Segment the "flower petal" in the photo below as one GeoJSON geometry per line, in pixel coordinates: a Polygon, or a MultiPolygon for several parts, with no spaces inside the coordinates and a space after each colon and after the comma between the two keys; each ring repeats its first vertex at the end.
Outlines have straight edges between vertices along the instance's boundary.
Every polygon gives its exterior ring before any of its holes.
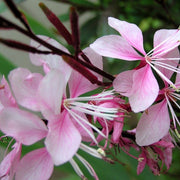
{"type": "Polygon", "coordinates": [[[9,77],[12,89],[14,93],[18,103],[23,106],[27,108],[35,111],[39,111],[39,106],[38,102],[37,91],[39,84],[43,77],[41,74],[37,73],[32,73],[27,69],[22,68],[18,68],[10,72],[9,77]]]}
{"type": "Polygon", "coordinates": [[[68,116],[67,112],[64,111],[61,115],[61,117],[59,120],[51,122],[49,122],[49,132],[45,142],[47,149],[51,156],[55,165],[59,165],[64,163],[70,160],[74,155],[77,151],[80,145],[81,140],[81,136],[79,132],[76,128],[71,121],[69,116],[68,116]]]}
{"type": "Polygon", "coordinates": [[[133,79],[132,92],[131,90],[132,95],[130,97],[129,95],[129,100],[131,107],[134,112],[138,112],[146,110],[155,100],[158,95],[159,89],[159,87],[156,79],[155,78],[149,65],[146,65],[146,66],[138,70],[135,71],[133,75],[133,79]]]}
{"type": "MultiPolygon", "coordinates": [[[[98,88],[98,86],[94,84],[90,83],[92,82],[87,81],[87,79],[78,72],[74,70],[73,70],[71,74],[70,78],[68,82],[70,92],[70,96],[71,98],[76,97],[85,93],[93,90],[97,88],[98,88]]],[[[102,56],[101,56],[95,52],[90,48],[87,48],[83,50],[84,54],[88,57],[92,64],[99,68],[99,69],[103,69],[103,67],[102,56]]],[[[103,77],[98,74],[91,71],[101,82],[103,77]]]]}
{"type": "Polygon", "coordinates": [[[53,171],[53,166],[54,166],[51,158],[49,154],[45,148],[41,148],[33,151],[25,155],[21,160],[19,165],[18,166],[15,178],[17,180],[45,180],[49,179],[53,171]]]}
{"type": "Polygon", "coordinates": [[[125,71],[117,75],[117,76],[113,82],[113,86],[115,90],[125,96],[129,97],[132,93],[131,94],[132,90],[133,80],[133,75],[136,70],[128,70],[130,71],[125,71]]]}
{"type": "Polygon", "coordinates": [[[9,107],[3,109],[0,114],[0,128],[5,134],[14,138],[21,143],[26,145],[30,145],[40,140],[46,136],[47,134],[47,129],[43,121],[35,115],[29,112],[24,111],[16,108],[9,107]]]}
{"type": "Polygon", "coordinates": [[[133,24],[134,23],[129,23],[125,21],[122,21],[112,17],[109,17],[108,20],[108,24],[119,32],[124,39],[135,48],[144,55],[146,54],[143,47],[143,39],[142,32],[137,25],[133,24]]]}
{"type": "Polygon", "coordinates": [[[134,60],[139,60],[144,59],[144,57],[140,56],[132,47],[125,39],[120,36],[116,35],[108,35],[97,39],[94,43],[89,46],[97,53],[103,56],[120,59],[125,60],[133,61],[134,60]]]}
{"type": "Polygon", "coordinates": [[[163,100],[163,101],[157,104],[150,107],[147,112],[144,112],[137,126],[136,131],[136,141],[138,145],[143,146],[147,146],[154,143],[158,141],[166,135],[167,135],[168,132],[170,127],[170,119],[166,100],[163,100]]]}
{"type": "Polygon", "coordinates": [[[63,93],[65,89],[66,85],[64,81],[64,77],[61,71],[57,70],[58,69],[53,69],[44,77],[40,83],[38,90],[38,95],[40,99],[41,103],[40,102],[41,107],[40,107],[43,114],[47,119],[51,119],[51,115],[58,115],[60,112],[61,108],[61,104],[63,93]]]}

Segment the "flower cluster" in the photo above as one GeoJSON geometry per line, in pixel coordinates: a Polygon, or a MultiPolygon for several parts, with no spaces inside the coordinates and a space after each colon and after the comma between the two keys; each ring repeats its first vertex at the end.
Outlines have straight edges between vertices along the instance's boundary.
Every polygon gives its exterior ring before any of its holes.
{"type": "MultiPolygon", "coordinates": [[[[5,137],[12,137],[7,149],[12,149],[6,154],[0,165],[0,179],[5,180],[22,180],[26,179],[41,180],[46,180],[50,178],[54,167],[69,162],[77,173],[82,179],[87,179],[76,162],[74,156],[85,166],[94,179],[99,179],[90,163],[78,153],[79,148],[95,157],[107,161],[116,161],[116,158],[106,156],[106,151],[118,147],[130,156],[137,159],[137,174],[142,173],[146,163],[156,176],[163,171],[163,164],[169,169],[172,158],[172,150],[180,136],[178,132],[180,123],[177,114],[172,108],[180,109],[179,101],[180,75],[179,62],[180,56],[178,48],[180,41],[180,33],[179,29],[157,31],[154,36],[154,47],[150,52],[146,53],[143,47],[143,38],[141,30],[134,24],[109,17],[108,22],[111,27],[118,31],[121,35],[109,35],[101,37],[84,50],[80,49],[79,35],[77,25],[77,14],[72,7],[71,12],[71,23],[72,33],[70,33],[50,10],[43,4],[39,4],[50,21],[64,38],[74,49],[76,53],[72,54],[57,41],[46,36],[34,35],[26,21],[19,16],[27,31],[0,16],[3,28],[13,28],[32,38],[29,45],[10,40],[0,39],[1,43],[14,48],[28,51],[31,62],[36,66],[41,66],[44,73],[33,73],[24,68],[16,68],[9,73],[8,80],[3,76],[0,85],[0,129],[3,134],[1,141],[5,137]],[[102,56],[131,61],[140,61],[139,65],[132,70],[124,71],[114,77],[103,70],[102,56]],[[138,113],[140,118],[135,129],[125,129],[124,124],[131,120],[130,113],[138,113]],[[31,151],[24,155],[21,150],[26,146],[30,147],[38,142],[39,148],[31,151]],[[138,158],[131,154],[131,147],[140,153],[138,158]],[[110,80],[105,82],[103,78],[110,80]]],[[[10,0],[6,2],[15,14],[20,13],[10,0]]]]}

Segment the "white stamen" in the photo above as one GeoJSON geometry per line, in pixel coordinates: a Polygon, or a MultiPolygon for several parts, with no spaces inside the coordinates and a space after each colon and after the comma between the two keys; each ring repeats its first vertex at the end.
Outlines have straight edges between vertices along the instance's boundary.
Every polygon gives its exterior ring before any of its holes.
{"type": "Polygon", "coordinates": [[[109,91],[105,91],[97,95],[93,96],[81,97],[74,98],[70,98],[68,99],[69,103],[71,101],[95,101],[110,100],[114,98],[110,95],[113,95],[114,94],[113,90],[109,91]],[[110,97],[105,97],[108,96],[110,97]]]}
{"type": "MultiPolygon", "coordinates": [[[[145,55],[147,56],[151,56],[156,49],[160,47],[160,46],[164,44],[168,41],[171,41],[175,39],[179,31],[178,29],[177,32],[170,36],[160,43],[145,55]]],[[[162,47],[161,49],[156,52],[161,51],[162,51],[162,47]]]]}
{"type": "Polygon", "coordinates": [[[155,62],[150,62],[153,64],[164,68],[170,70],[174,72],[180,73],[180,69],[168,64],[162,62],[158,62],[154,61],[155,62]]]}
{"type": "Polygon", "coordinates": [[[169,108],[172,116],[173,122],[173,123],[176,130],[176,121],[179,125],[179,123],[178,119],[173,109],[169,100],[170,96],[169,99],[166,94],[165,95],[168,105],[169,108]]]}
{"type": "MultiPolygon", "coordinates": [[[[175,101],[172,97],[169,97],[171,99],[171,101],[173,101],[174,104],[180,109],[180,106],[175,101]]],[[[180,127],[180,123],[174,111],[173,112],[176,121],[180,127]]],[[[174,109],[172,108],[172,109],[174,109]]],[[[172,107],[172,106],[171,106],[172,107]]]]}
{"type": "Polygon", "coordinates": [[[91,165],[87,162],[89,161],[86,161],[83,157],[78,154],[76,154],[76,156],[83,164],[89,172],[91,175],[92,176],[96,179],[94,180],[99,180],[98,177],[95,172],[91,165]]]}
{"type": "Polygon", "coordinates": [[[102,159],[102,155],[100,155],[100,152],[99,154],[97,150],[86,145],[82,143],[80,145],[80,149],[81,149],[91,155],[97,158],[98,158],[102,159]]]}
{"type": "Polygon", "coordinates": [[[176,60],[180,60],[180,58],[171,58],[173,57],[168,58],[164,58],[160,57],[161,58],[156,58],[152,57],[151,60],[156,60],[163,61],[172,60],[170,61],[174,60],[172,61],[176,60]]]}
{"type": "Polygon", "coordinates": [[[113,119],[119,116],[112,114],[106,114],[109,112],[103,112],[105,113],[100,112],[96,112],[91,110],[82,108],[77,106],[73,107],[74,110],[79,110],[77,111],[82,112],[90,115],[99,117],[104,118],[108,120],[115,120],[113,119]]]}
{"type": "Polygon", "coordinates": [[[166,49],[168,48],[165,47],[161,49],[156,52],[158,54],[154,55],[153,54],[153,58],[154,58],[164,55],[164,54],[169,52],[174,49],[178,46],[179,46],[179,43],[176,44],[170,48],[166,49]],[[160,51],[161,53],[159,53],[160,51]],[[162,51],[163,52],[161,52],[161,51],[162,51]]]}
{"type": "Polygon", "coordinates": [[[70,110],[67,108],[67,109],[70,114],[78,123],[90,136],[94,141],[97,145],[98,143],[95,138],[93,134],[82,124],[82,122],[86,124],[96,131],[97,132],[102,136],[105,138],[107,137],[100,131],[100,130],[90,123],[85,119],[84,119],[80,116],[74,112],[70,110]]]}
{"type": "Polygon", "coordinates": [[[77,164],[74,160],[75,159],[70,159],[69,161],[75,171],[78,175],[78,176],[82,178],[83,177],[85,177],[83,173],[77,164]]]}
{"type": "Polygon", "coordinates": [[[162,79],[164,79],[167,83],[171,85],[175,88],[176,88],[176,87],[173,82],[168,79],[162,72],[155,67],[148,61],[147,62],[159,75],[162,79]]]}
{"type": "Polygon", "coordinates": [[[95,138],[94,135],[95,134],[93,134],[85,127],[80,120],[82,120],[83,122],[87,124],[94,129],[96,129],[94,128],[96,127],[91,124],[87,122],[87,121],[80,117],[79,117],[75,117],[78,116],[78,115],[74,113],[75,112],[68,110],[70,109],[67,109],[70,114],[74,119],[75,121],[76,119],[76,121],[89,135],[96,144],[98,144],[98,143],[95,138]],[[79,118],[81,119],[79,120],[78,118],[79,118]]]}

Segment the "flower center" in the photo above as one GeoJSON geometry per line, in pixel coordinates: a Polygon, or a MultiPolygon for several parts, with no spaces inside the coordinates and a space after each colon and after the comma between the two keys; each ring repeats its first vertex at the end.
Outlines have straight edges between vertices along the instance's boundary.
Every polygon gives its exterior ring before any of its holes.
{"type": "Polygon", "coordinates": [[[152,60],[150,56],[145,56],[146,63],[147,62],[151,62],[152,60]]]}

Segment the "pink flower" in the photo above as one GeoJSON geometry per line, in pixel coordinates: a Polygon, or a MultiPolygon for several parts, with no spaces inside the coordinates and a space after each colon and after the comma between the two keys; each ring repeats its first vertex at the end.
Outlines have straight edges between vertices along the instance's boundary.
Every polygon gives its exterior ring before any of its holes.
{"type": "Polygon", "coordinates": [[[163,79],[168,83],[174,86],[174,84],[163,73],[162,68],[168,69],[174,72],[179,72],[179,69],[176,68],[179,58],[179,53],[176,47],[180,44],[179,40],[180,38],[180,34],[179,30],[160,30],[155,33],[154,38],[154,47],[149,53],[145,53],[143,46],[143,38],[141,30],[134,24],[133,24],[110,17],[108,20],[109,25],[118,31],[122,36],[112,35],[104,36],[96,40],[90,47],[95,51],[101,55],[104,56],[126,60],[131,61],[137,60],[141,60],[140,66],[135,70],[127,71],[119,74],[113,83],[115,90],[128,97],[129,97],[130,104],[133,111],[136,112],[142,111],[148,108],[155,100],[158,94],[159,89],[157,81],[154,76],[152,72],[151,68],[155,70],[159,75],[163,79]],[[139,51],[142,55],[136,52],[139,51]]]}
{"type": "Polygon", "coordinates": [[[138,145],[142,146],[146,146],[154,143],[158,141],[162,138],[168,133],[170,126],[170,119],[166,100],[163,100],[163,101],[152,106],[146,111],[143,113],[137,126],[136,131],[136,141],[138,145]]]}
{"type": "MultiPolygon", "coordinates": [[[[170,117],[169,112],[170,112],[172,119],[172,120],[174,127],[175,132],[178,137],[180,137],[179,133],[178,132],[177,127],[180,123],[176,115],[171,104],[171,101],[179,109],[180,109],[180,105],[178,104],[177,100],[180,100],[179,94],[175,91],[180,88],[180,83],[179,79],[180,75],[178,74],[177,74],[175,83],[176,89],[170,86],[170,88],[164,80],[165,86],[161,91],[160,89],[160,91],[158,99],[160,102],[152,106],[145,111],[142,115],[136,129],[136,140],[137,144],[141,146],[145,146],[149,145],[158,141],[165,136],[168,132],[170,128],[170,117]]],[[[170,79],[170,74],[172,77],[172,73],[168,72],[169,71],[164,71],[164,72],[170,79]]]]}

